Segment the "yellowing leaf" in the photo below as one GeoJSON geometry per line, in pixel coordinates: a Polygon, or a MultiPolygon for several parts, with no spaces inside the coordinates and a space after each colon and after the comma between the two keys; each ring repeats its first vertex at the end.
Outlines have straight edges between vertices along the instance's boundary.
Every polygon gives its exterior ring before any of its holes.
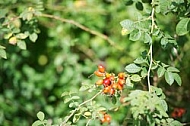
{"type": "Polygon", "coordinates": [[[15,45],[17,42],[17,38],[16,37],[12,37],[9,39],[9,43],[13,45],[15,45]]]}

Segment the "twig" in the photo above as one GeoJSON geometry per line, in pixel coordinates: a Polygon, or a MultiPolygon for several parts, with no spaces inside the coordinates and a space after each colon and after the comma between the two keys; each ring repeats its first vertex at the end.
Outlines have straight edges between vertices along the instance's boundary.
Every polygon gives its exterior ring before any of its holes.
{"type": "MultiPolygon", "coordinates": [[[[147,75],[148,73],[147,78],[148,83],[148,87],[149,93],[151,91],[150,86],[151,88],[150,79],[150,74],[153,60],[153,48],[152,43],[151,41],[149,50],[150,58],[150,62],[148,71],[147,75]]],[[[153,6],[152,10],[151,17],[152,24],[151,22],[151,32],[150,30],[151,36],[153,34],[154,26],[155,26],[154,17],[154,11],[155,11],[153,6]]]]}
{"type": "Polygon", "coordinates": [[[76,111],[80,109],[81,106],[91,101],[97,97],[98,95],[102,93],[102,90],[100,91],[91,98],[87,100],[80,104],[79,105],[79,106],[72,111],[72,112],[64,121],[60,126],[65,126],[65,125],[69,119],[73,116],[76,111]]]}
{"type": "Polygon", "coordinates": [[[59,21],[68,23],[76,26],[85,31],[90,33],[91,34],[98,36],[107,41],[108,41],[109,44],[113,46],[114,44],[115,46],[114,42],[115,41],[113,41],[107,36],[99,32],[92,30],[85,26],[73,20],[71,20],[67,19],[52,15],[48,14],[42,14],[39,16],[44,17],[50,18],[54,19],[59,20],[59,21]]]}

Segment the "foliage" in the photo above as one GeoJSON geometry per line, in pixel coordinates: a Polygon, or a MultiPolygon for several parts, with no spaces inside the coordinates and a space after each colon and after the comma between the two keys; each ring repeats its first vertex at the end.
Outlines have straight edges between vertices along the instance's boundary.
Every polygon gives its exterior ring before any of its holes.
{"type": "Polygon", "coordinates": [[[190,46],[189,41],[190,4],[188,0],[124,0],[120,1],[108,0],[101,1],[93,0],[70,0],[66,1],[38,0],[31,1],[27,0],[4,0],[0,5],[0,55],[1,59],[0,76],[0,100],[2,104],[0,107],[0,125],[31,125],[35,126],[44,125],[108,125],[165,125],[178,126],[190,120],[188,119],[189,111],[184,111],[179,116],[175,115],[175,117],[170,114],[175,107],[183,107],[188,110],[188,98],[189,88],[187,88],[189,83],[188,75],[190,75],[189,66],[189,50],[190,46]],[[98,65],[98,69],[96,70],[97,63],[103,65],[98,65]]]}

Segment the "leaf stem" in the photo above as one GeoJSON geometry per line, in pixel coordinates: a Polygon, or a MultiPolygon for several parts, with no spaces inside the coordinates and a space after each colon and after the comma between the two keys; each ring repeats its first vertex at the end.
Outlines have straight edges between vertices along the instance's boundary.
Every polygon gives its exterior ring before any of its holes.
{"type": "Polygon", "coordinates": [[[70,115],[63,121],[65,122],[61,122],[63,123],[59,126],[66,126],[67,121],[73,116],[76,111],[80,109],[80,107],[89,102],[96,98],[98,95],[102,93],[102,90],[100,91],[91,98],[87,100],[80,104],[79,105],[78,107],[74,109],[70,115]]]}

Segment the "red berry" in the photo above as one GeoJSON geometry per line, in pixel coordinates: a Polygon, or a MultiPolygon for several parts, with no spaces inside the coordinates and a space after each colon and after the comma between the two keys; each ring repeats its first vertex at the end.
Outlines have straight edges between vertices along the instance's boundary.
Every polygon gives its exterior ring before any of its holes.
{"type": "Polygon", "coordinates": [[[98,65],[98,71],[102,73],[106,72],[105,71],[105,67],[102,65],[98,65]]]}
{"type": "Polygon", "coordinates": [[[103,85],[106,87],[111,85],[111,80],[109,78],[105,78],[103,81],[103,85]]]}

